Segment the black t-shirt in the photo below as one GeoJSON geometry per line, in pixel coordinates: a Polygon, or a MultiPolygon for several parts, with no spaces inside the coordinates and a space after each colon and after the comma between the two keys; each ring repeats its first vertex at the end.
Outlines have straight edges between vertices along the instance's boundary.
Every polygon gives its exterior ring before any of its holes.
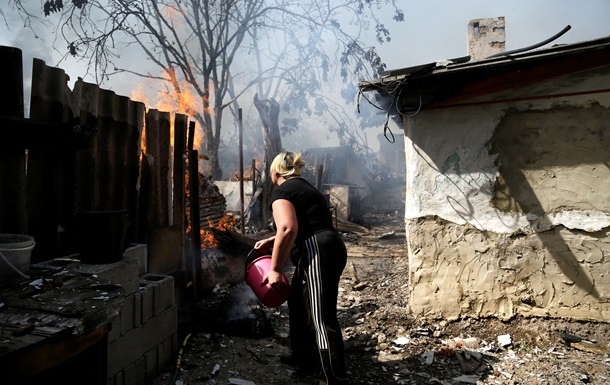
{"type": "Polygon", "coordinates": [[[298,232],[296,242],[298,246],[306,239],[320,231],[327,230],[334,230],[331,214],[324,196],[313,186],[303,178],[290,178],[280,185],[273,188],[271,196],[271,204],[278,199],[285,199],[291,202],[295,208],[298,224],[298,232]]]}

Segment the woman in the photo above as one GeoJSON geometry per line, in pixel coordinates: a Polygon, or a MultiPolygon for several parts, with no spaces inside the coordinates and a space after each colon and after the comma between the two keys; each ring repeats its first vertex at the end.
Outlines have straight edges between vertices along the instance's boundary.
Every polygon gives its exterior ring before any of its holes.
{"type": "Polygon", "coordinates": [[[290,258],[295,267],[288,304],[291,347],[292,351],[291,362],[297,369],[297,373],[308,374],[321,368],[320,384],[346,384],[346,375],[343,340],[337,316],[337,300],[340,277],[346,264],[347,256],[346,248],[340,236],[333,226],[332,217],[325,198],[314,186],[301,177],[301,170],[304,165],[300,154],[286,151],[276,156],[270,167],[272,181],[275,186],[271,196],[271,207],[277,235],[258,241],[255,245],[255,249],[263,253],[272,248],[271,271],[264,277],[263,284],[271,285],[271,290],[277,289],[283,285],[282,274],[286,262],[290,258]],[[296,252],[292,249],[296,246],[296,252]]]}

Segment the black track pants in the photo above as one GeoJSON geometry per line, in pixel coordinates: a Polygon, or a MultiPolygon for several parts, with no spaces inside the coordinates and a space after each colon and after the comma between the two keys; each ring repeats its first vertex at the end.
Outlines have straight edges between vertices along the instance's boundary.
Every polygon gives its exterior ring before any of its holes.
{"type": "Polygon", "coordinates": [[[293,358],[298,365],[305,370],[321,366],[322,373],[328,384],[337,384],[344,383],[346,374],[343,339],[340,326],[337,317],[337,299],[340,278],[347,261],[347,252],[345,246],[338,233],[331,231],[324,231],[304,241],[304,249],[297,264],[292,281],[292,290],[288,301],[291,344],[293,358]]]}

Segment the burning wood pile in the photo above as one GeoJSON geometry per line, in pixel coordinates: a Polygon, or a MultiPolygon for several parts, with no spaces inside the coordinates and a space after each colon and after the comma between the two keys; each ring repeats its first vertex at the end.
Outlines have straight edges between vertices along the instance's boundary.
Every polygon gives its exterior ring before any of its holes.
{"type": "Polygon", "coordinates": [[[186,184],[191,187],[186,191],[186,233],[190,235],[190,241],[193,247],[191,257],[193,262],[187,264],[189,270],[193,277],[193,285],[196,289],[196,297],[203,296],[203,292],[213,288],[218,284],[236,282],[243,279],[245,256],[253,247],[256,240],[241,234],[238,230],[238,218],[227,212],[227,202],[225,197],[211,179],[198,172],[198,179],[196,184],[188,181],[188,174],[186,184]],[[194,198],[192,191],[196,191],[198,196],[194,198]]]}
{"type": "MultiPolygon", "coordinates": [[[[217,186],[207,177],[200,173],[198,174],[199,183],[199,213],[200,225],[202,229],[208,229],[212,227],[217,227],[222,221],[226,221],[226,199],[220,192],[217,186]]],[[[186,213],[191,213],[188,209],[186,213]]],[[[190,217],[187,217],[189,221],[190,224],[190,217]]]]}

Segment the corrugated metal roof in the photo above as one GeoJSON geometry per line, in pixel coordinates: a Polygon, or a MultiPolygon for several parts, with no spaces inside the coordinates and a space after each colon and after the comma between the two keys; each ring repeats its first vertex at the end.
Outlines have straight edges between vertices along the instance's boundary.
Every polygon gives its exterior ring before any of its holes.
{"type": "MultiPolygon", "coordinates": [[[[474,103],[503,101],[502,92],[520,89],[554,79],[610,65],[610,37],[572,44],[554,46],[550,48],[519,52],[512,51],[500,56],[495,55],[484,60],[470,61],[466,57],[388,71],[380,78],[359,83],[360,92],[376,91],[376,102],[389,116],[398,113],[403,116],[415,114],[426,109],[468,105],[474,103]]],[[[593,93],[606,92],[607,86],[599,89],[580,90],[593,93]]],[[[369,103],[373,103],[367,97],[363,96],[369,103]]]]}
{"type": "Polygon", "coordinates": [[[471,61],[469,56],[452,59],[386,71],[382,73],[380,78],[358,83],[361,91],[381,91],[390,93],[385,86],[391,82],[398,82],[408,79],[420,79],[450,74],[456,76],[476,71],[487,71],[491,68],[503,67],[507,70],[525,62],[544,60],[550,59],[554,60],[562,57],[581,54],[587,52],[606,49],[610,48],[610,37],[603,38],[571,44],[557,45],[551,47],[529,51],[512,53],[508,52],[504,55],[498,55],[479,61],[471,61]]]}

